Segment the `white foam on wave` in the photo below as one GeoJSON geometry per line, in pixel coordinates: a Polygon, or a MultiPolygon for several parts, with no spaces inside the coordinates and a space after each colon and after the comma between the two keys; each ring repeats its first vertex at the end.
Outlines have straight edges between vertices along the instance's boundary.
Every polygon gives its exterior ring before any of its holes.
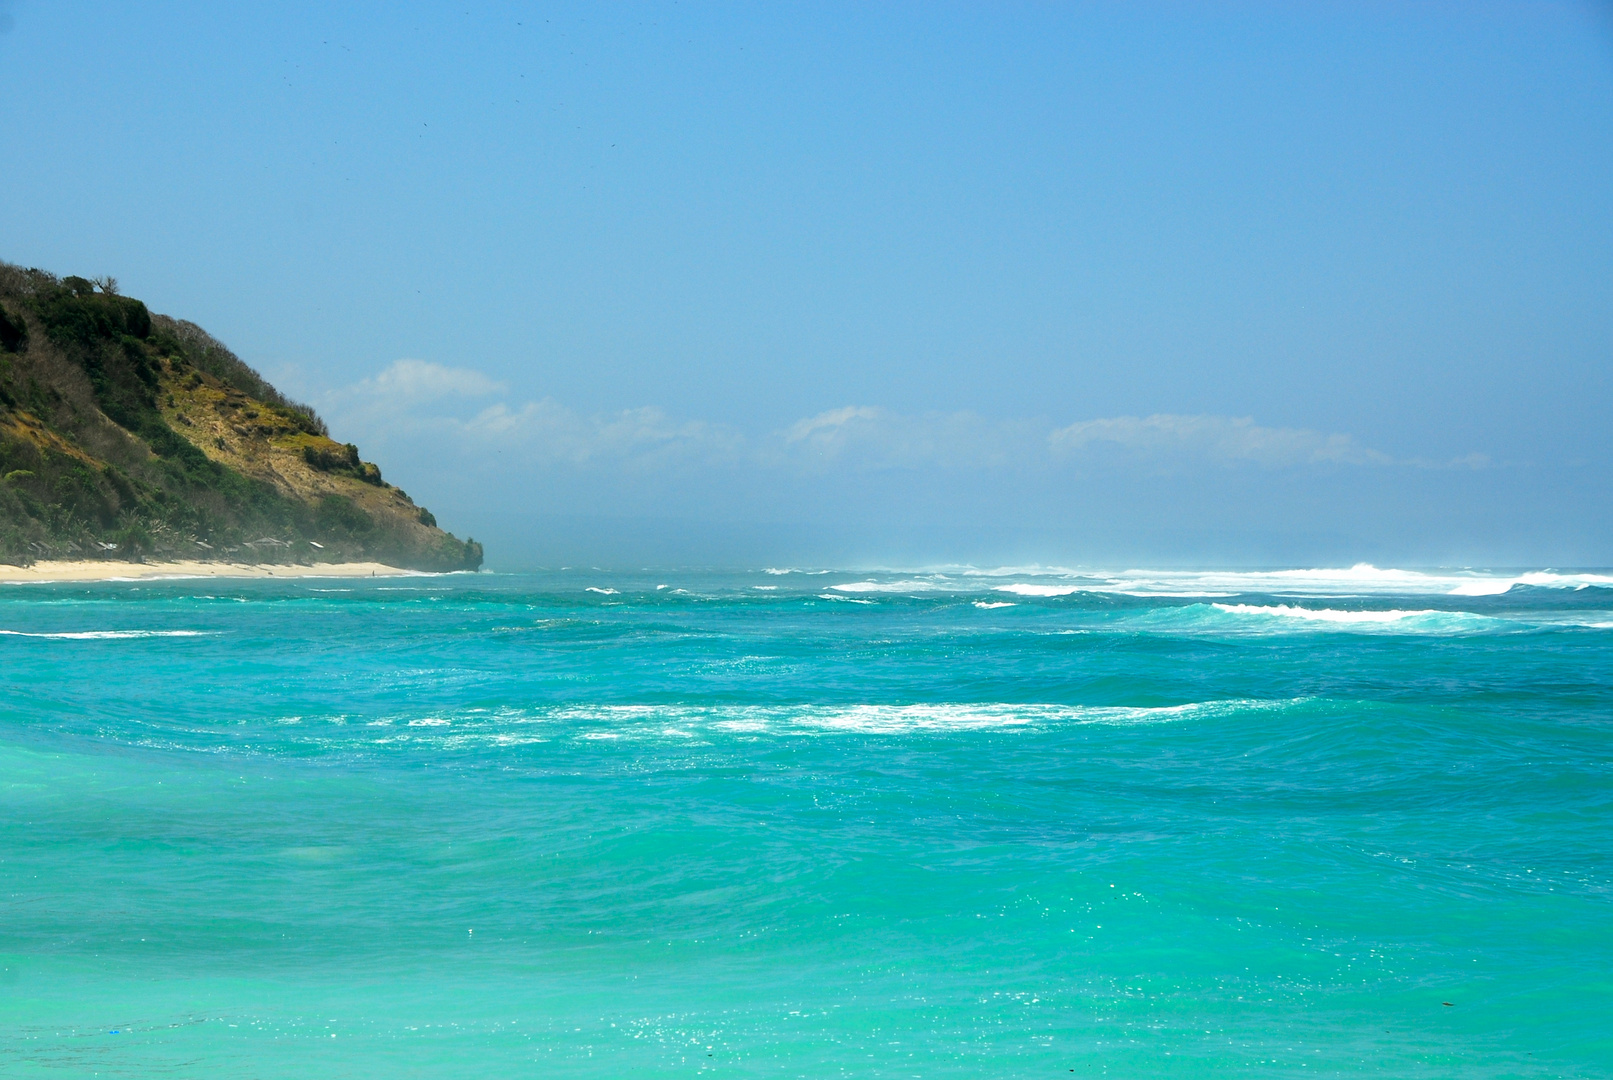
{"type": "Polygon", "coordinates": [[[1215,604],[1178,609],[1166,617],[1189,618],[1188,632],[1279,634],[1287,632],[1352,631],[1371,633],[1454,636],[1488,633],[1522,632],[1539,629],[1550,623],[1456,610],[1424,609],[1402,609],[1354,610],[1281,604],[1273,605],[1215,604]]]}
{"type": "Polygon", "coordinates": [[[609,724],[609,734],[595,730],[577,733],[579,738],[676,735],[680,738],[691,738],[703,730],[731,734],[804,734],[813,733],[894,734],[919,731],[967,731],[1072,724],[1126,725],[1177,722],[1284,708],[1304,699],[1270,701],[1247,699],[1228,700],[1147,707],[998,703],[861,704],[830,706],[630,706],[570,707],[551,713],[550,720],[609,724]]]}
{"type": "Polygon", "coordinates": [[[1287,605],[1262,606],[1258,605],[1216,603],[1212,605],[1215,609],[1232,614],[1265,616],[1323,622],[1352,624],[1371,623],[1393,623],[1413,618],[1448,615],[1469,615],[1461,612],[1447,612],[1429,609],[1421,610],[1361,610],[1311,609],[1287,605]]]}
{"type": "Polygon", "coordinates": [[[946,588],[945,584],[923,580],[909,579],[891,582],[866,581],[840,584],[829,586],[831,590],[844,593],[878,593],[885,594],[933,591],[946,588]]]}
{"type": "Polygon", "coordinates": [[[819,594],[818,598],[824,600],[860,604],[872,604],[876,602],[872,600],[826,593],[827,594],[819,594]]]}
{"type": "Polygon", "coordinates": [[[1128,570],[1116,576],[1113,590],[1137,595],[1254,594],[1309,596],[1430,595],[1450,594],[1461,586],[1492,579],[1467,571],[1428,572],[1379,567],[1361,562],[1347,568],[1305,568],[1259,571],[1164,571],[1128,570]]]}
{"type": "Polygon", "coordinates": [[[1462,582],[1451,590],[1451,595],[1479,596],[1504,594],[1517,586],[1568,589],[1576,590],[1595,586],[1608,587],[1613,585],[1613,576],[1590,574],[1560,574],[1549,570],[1522,574],[1511,578],[1486,578],[1462,582]]]}
{"type": "MultiPolygon", "coordinates": [[[[1076,724],[1124,725],[1162,723],[1221,716],[1287,704],[1249,700],[1232,700],[1167,706],[1144,707],[985,703],[981,704],[866,705],[834,707],[803,707],[763,719],[765,729],[792,728],[868,734],[895,734],[910,731],[954,731],[1076,724]]],[[[723,731],[723,721],[712,725],[723,731]]]]}
{"type": "Polygon", "coordinates": [[[1002,592],[1020,596],[1039,597],[1058,597],[1070,595],[1077,592],[1084,591],[1082,586],[1070,585],[1052,585],[1028,583],[1017,583],[1009,585],[995,586],[993,591],[1002,592]]]}
{"type": "Polygon", "coordinates": [[[1464,569],[1414,570],[1382,568],[1367,562],[1347,567],[1258,570],[1153,570],[1142,568],[1115,571],[1059,567],[1023,566],[995,568],[951,567],[909,571],[959,579],[960,589],[970,580],[1016,578],[1023,580],[990,588],[1024,595],[1057,596],[1078,592],[1111,593],[1140,596],[1219,597],[1253,594],[1330,597],[1389,595],[1500,595],[1517,586],[1580,589],[1592,586],[1613,587],[1613,575],[1597,573],[1563,573],[1552,570],[1519,572],[1464,569]]]}
{"type": "Polygon", "coordinates": [[[828,737],[846,735],[889,736],[924,733],[1012,732],[1080,725],[1128,726],[1228,720],[1305,705],[1311,698],[1269,700],[1231,699],[1163,706],[1094,706],[1035,703],[968,703],[797,705],[577,705],[516,709],[468,709],[447,714],[395,715],[353,724],[354,716],[290,717],[281,722],[298,725],[300,738],[311,739],[333,748],[411,748],[449,751],[503,749],[568,740],[603,743],[711,746],[735,738],[828,737]]]}
{"type": "Polygon", "coordinates": [[[977,608],[987,610],[1003,608],[1016,606],[1013,602],[1005,601],[990,602],[986,601],[975,601],[973,605],[977,608]]]}
{"type": "Polygon", "coordinates": [[[61,632],[50,633],[9,630],[0,630],[0,635],[47,639],[72,640],[120,640],[150,638],[215,636],[217,632],[193,630],[124,630],[61,632]]]}
{"type": "Polygon", "coordinates": [[[1349,595],[1364,590],[1380,592],[1411,591],[1442,591],[1437,584],[1446,578],[1417,571],[1379,568],[1365,562],[1346,568],[1303,568],[1264,570],[1156,570],[1139,568],[1116,571],[1093,568],[1022,566],[983,569],[973,567],[949,568],[949,572],[968,578],[1007,578],[1058,579],[1057,587],[1070,587],[1077,591],[1180,596],[1234,595],[1242,593],[1296,591],[1349,595]]]}
{"type": "Polygon", "coordinates": [[[585,591],[603,595],[617,595],[619,591],[613,588],[590,587],[585,588],[585,591]]]}

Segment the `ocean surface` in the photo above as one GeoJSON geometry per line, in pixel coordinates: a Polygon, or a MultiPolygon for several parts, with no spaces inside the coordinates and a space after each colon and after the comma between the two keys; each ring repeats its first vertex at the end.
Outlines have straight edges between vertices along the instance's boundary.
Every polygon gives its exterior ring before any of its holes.
{"type": "Polygon", "coordinates": [[[1613,574],[1353,569],[1262,573],[1099,573],[1031,568],[913,573],[598,571],[337,581],[182,581],[0,586],[0,1074],[9,1077],[1217,1077],[1613,1077],[1613,574]]]}

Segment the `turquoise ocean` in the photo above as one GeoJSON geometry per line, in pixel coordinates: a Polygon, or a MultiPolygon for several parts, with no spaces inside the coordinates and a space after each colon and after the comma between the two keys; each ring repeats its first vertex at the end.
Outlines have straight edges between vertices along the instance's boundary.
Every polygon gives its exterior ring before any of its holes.
{"type": "Polygon", "coordinates": [[[1229,573],[947,568],[922,572],[588,570],[354,580],[129,582],[0,586],[0,1073],[8,1077],[891,1077],[1218,1076],[1572,1077],[1613,1075],[1613,577],[1604,572],[1401,571],[1368,568],[1229,573]]]}

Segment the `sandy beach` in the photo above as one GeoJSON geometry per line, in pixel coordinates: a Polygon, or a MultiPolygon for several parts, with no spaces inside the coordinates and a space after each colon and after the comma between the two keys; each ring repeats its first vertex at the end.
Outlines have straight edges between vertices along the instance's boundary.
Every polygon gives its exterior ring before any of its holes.
{"type": "Polygon", "coordinates": [[[188,561],[136,563],[86,560],[82,561],[41,561],[27,567],[0,564],[0,584],[26,583],[120,581],[160,579],[207,578],[331,578],[414,576],[417,572],[373,562],[360,562],[300,565],[290,564],[258,564],[188,561]]]}

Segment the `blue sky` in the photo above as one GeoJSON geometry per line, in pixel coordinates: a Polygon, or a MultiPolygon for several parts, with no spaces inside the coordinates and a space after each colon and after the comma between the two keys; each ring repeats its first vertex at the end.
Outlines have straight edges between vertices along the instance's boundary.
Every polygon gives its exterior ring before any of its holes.
{"type": "Polygon", "coordinates": [[[803,561],[1613,564],[1613,14],[1596,4],[791,5],[110,5],[0,2],[0,81],[7,165],[0,173],[0,258],[66,273],[111,274],[156,309],[199,322],[289,391],[308,399],[450,529],[488,540],[490,563],[803,561]]]}

